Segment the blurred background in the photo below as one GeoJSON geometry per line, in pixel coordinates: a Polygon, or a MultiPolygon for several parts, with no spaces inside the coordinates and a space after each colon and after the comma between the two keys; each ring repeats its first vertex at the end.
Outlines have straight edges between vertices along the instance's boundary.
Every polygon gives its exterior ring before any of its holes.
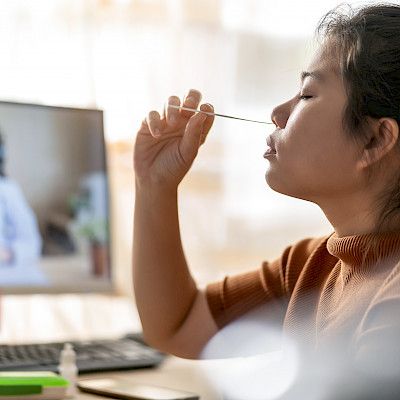
{"type": "MultiPolygon", "coordinates": [[[[299,74],[307,65],[313,51],[312,37],[319,19],[340,2],[332,0],[283,0],[279,2],[262,0],[3,0],[0,4],[0,98],[5,100],[64,106],[99,108],[104,110],[108,157],[111,180],[114,253],[117,267],[114,272],[120,294],[131,294],[130,268],[134,195],[134,178],[132,164],[132,152],[135,135],[141,121],[152,108],[161,111],[169,95],[183,96],[191,87],[203,92],[203,100],[213,104],[217,112],[261,120],[269,120],[272,108],[295,94],[300,85],[299,74]]],[[[263,157],[266,147],[266,138],[274,129],[261,125],[218,118],[192,169],[180,188],[180,213],[183,243],[190,267],[201,286],[228,274],[259,267],[262,261],[278,257],[286,246],[304,237],[328,234],[332,229],[319,208],[312,204],[275,193],[267,187],[264,177],[268,162],[263,157]]],[[[367,3],[348,1],[353,5],[367,3]]]]}

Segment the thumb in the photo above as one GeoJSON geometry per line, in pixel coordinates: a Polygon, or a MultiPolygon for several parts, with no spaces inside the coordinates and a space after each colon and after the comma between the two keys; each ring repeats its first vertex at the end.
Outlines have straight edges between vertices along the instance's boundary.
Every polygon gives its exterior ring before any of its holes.
{"type": "Polygon", "coordinates": [[[190,118],[179,146],[180,148],[180,152],[185,162],[191,164],[196,156],[200,145],[200,139],[203,129],[203,124],[207,117],[207,115],[201,113],[197,113],[190,118]]]}

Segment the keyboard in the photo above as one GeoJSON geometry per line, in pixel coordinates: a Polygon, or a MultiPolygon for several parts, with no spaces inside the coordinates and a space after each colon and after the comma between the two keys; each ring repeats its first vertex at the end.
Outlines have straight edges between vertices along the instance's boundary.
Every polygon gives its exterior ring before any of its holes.
{"type": "MultiPolygon", "coordinates": [[[[140,334],[129,334],[125,336],[117,339],[81,341],[69,341],[73,346],[76,356],[76,362],[78,370],[80,374],[84,373],[152,367],[158,366],[166,355],[146,345],[140,334]]],[[[42,370],[58,372],[60,353],[64,346],[65,342],[57,342],[55,343],[40,343],[30,344],[0,345],[0,371],[19,371],[23,370],[27,371],[42,370]]]]}

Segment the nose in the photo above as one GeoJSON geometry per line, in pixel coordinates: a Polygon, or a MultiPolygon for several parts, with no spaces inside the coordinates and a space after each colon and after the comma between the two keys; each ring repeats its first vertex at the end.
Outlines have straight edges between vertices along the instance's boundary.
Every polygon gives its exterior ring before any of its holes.
{"type": "Polygon", "coordinates": [[[291,112],[291,100],[286,102],[279,105],[274,108],[271,114],[271,119],[275,126],[281,128],[281,129],[285,128],[286,124],[291,112]]]}

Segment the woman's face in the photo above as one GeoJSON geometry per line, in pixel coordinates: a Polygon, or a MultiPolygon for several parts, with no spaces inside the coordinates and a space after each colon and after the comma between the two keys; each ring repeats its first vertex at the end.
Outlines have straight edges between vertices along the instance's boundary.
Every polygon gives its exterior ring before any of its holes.
{"type": "Polygon", "coordinates": [[[358,150],[356,145],[346,134],[342,125],[344,109],[347,101],[346,91],[341,77],[338,73],[339,69],[333,58],[327,55],[321,48],[314,57],[308,68],[307,72],[302,74],[300,89],[296,96],[275,108],[272,113],[271,117],[277,128],[267,141],[271,147],[276,148],[276,154],[265,156],[269,162],[269,167],[266,173],[266,181],[271,188],[278,192],[318,203],[323,202],[327,199],[331,200],[345,197],[352,194],[357,185],[356,161],[358,150]]]}

